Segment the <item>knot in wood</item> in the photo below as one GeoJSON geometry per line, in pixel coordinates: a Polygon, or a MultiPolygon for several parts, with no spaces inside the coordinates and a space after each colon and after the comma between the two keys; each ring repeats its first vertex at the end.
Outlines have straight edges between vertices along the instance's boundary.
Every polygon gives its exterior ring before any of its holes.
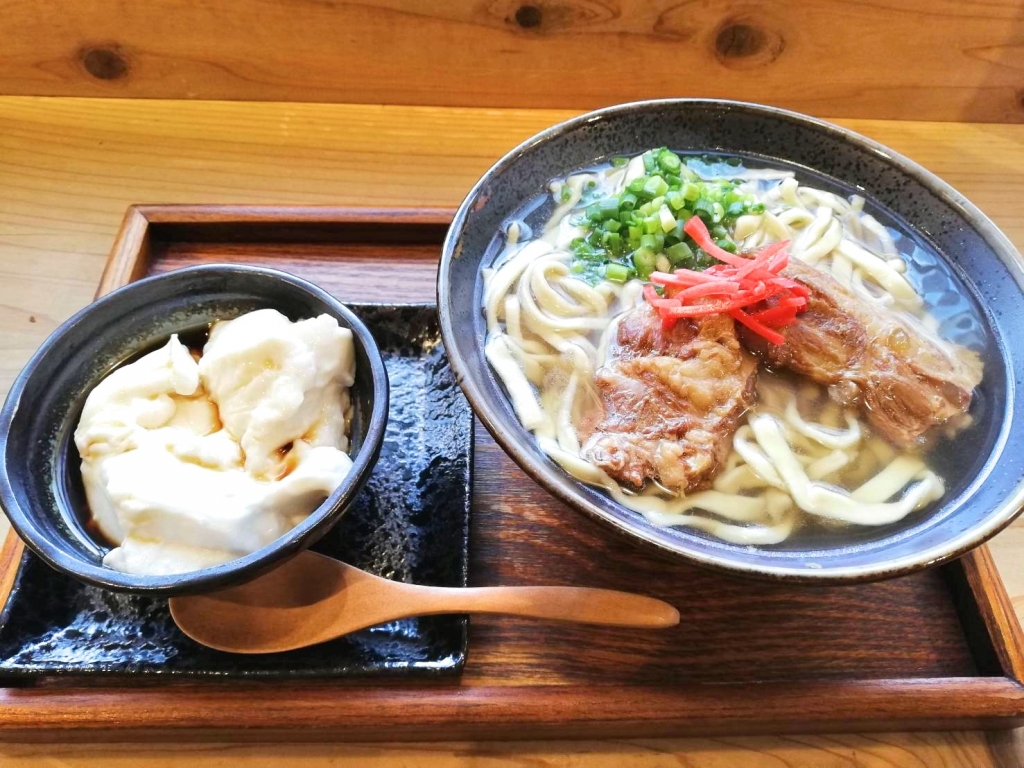
{"type": "Polygon", "coordinates": [[[785,40],[778,32],[746,19],[731,19],[724,22],[715,36],[714,43],[714,55],[723,66],[733,69],[752,69],[769,64],[781,55],[785,47],[785,40]]]}
{"type": "Polygon", "coordinates": [[[542,16],[540,7],[532,5],[523,5],[516,10],[514,17],[516,24],[525,29],[538,27],[540,25],[542,16]]]}
{"type": "Polygon", "coordinates": [[[737,23],[726,24],[719,32],[715,41],[715,47],[719,56],[725,58],[738,58],[751,56],[763,50],[766,44],[767,37],[763,30],[758,27],[745,23],[737,23]]]}
{"type": "Polygon", "coordinates": [[[116,46],[86,48],[81,54],[81,61],[86,71],[95,78],[103,80],[116,80],[126,76],[129,69],[128,61],[116,46]]]}

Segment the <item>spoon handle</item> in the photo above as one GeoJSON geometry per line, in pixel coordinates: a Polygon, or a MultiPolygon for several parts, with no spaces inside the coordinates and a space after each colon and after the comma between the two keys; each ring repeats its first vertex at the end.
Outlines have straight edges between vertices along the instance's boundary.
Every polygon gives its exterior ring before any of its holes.
{"type": "Polygon", "coordinates": [[[417,597],[414,615],[423,615],[458,612],[513,615],[551,620],[623,627],[658,628],[674,626],[679,623],[679,611],[666,602],[642,595],[611,590],[575,587],[489,587],[452,589],[428,587],[416,587],[417,597]]]}

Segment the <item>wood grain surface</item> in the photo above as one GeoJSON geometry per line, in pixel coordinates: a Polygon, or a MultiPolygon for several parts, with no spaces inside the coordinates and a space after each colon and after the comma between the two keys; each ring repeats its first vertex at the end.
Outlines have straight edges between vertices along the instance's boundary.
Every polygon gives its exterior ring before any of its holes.
{"type": "MultiPolygon", "coordinates": [[[[1021,715],[1024,691],[1012,675],[1020,652],[1020,637],[984,547],[951,566],[883,584],[812,590],[740,581],[648,556],[589,522],[583,532],[575,515],[536,490],[483,433],[478,432],[472,542],[474,583],[579,583],[581,575],[617,586],[658,594],[685,608],[683,627],[668,633],[615,632],[496,619],[471,625],[471,661],[462,677],[449,682],[401,681],[368,687],[356,680],[280,684],[269,695],[266,685],[188,683],[126,687],[120,678],[101,686],[52,677],[34,688],[0,690],[0,735],[28,740],[179,737],[198,740],[258,728],[258,740],[437,738],[441,727],[449,738],[517,736],[523,729],[539,736],[636,736],[889,728],[897,724],[938,727],[1021,715]]],[[[429,300],[433,280],[403,279],[434,263],[449,212],[234,206],[142,206],[129,209],[100,286],[102,293],[129,279],[201,261],[259,261],[305,276],[345,299],[393,300],[393,285],[403,285],[402,300],[429,300]],[[378,279],[386,269],[395,280],[378,279]]]]}
{"type": "Polygon", "coordinates": [[[456,742],[441,744],[345,745],[148,744],[132,745],[0,745],[4,768],[166,768],[177,765],[192,768],[231,768],[242,765],[264,768],[650,768],[904,768],[1020,768],[1012,738],[996,736],[990,744],[968,732],[941,733],[896,733],[879,736],[850,734],[822,736],[704,738],[681,740],[623,740],[530,742],[456,742]]]}
{"type": "MultiPolygon", "coordinates": [[[[584,585],[648,593],[681,608],[681,630],[652,632],[530,622],[505,618],[477,617],[471,623],[470,644],[472,659],[461,679],[466,686],[574,685],[584,700],[587,685],[649,685],[653,691],[666,683],[893,679],[972,677],[980,672],[965,639],[944,569],[875,584],[811,589],[726,577],[642,550],[595,522],[577,515],[527,478],[481,427],[477,425],[469,573],[472,585],[584,585]]],[[[283,269],[317,284],[344,301],[432,301],[446,212],[440,211],[394,216],[377,210],[345,211],[233,207],[209,213],[208,209],[139,207],[126,214],[124,230],[134,232],[140,217],[151,222],[143,249],[137,241],[115,250],[101,284],[101,293],[119,286],[117,281],[206,262],[255,264],[283,269]],[[380,279],[385,270],[396,279],[380,279]]],[[[985,555],[969,571],[980,590],[987,590],[985,555]]],[[[1012,634],[1003,646],[1016,659],[1020,637],[1012,634]]],[[[1004,665],[995,663],[981,674],[999,674],[1004,665]]],[[[982,632],[980,616],[968,618],[982,632]]],[[[992,600],[1002,606],[997,589],[992,600]]]]}
{"type": "Polygon", "coordinates": [[[1020,71],[1024,68],[1024,11],[1016,0],[963,3],[956,0],[885,0],[859,3],[836,0],[711,0],[699,3],[676,0],[376,0],[358,3],[327,0],[236,0],[230,3],[195,3],[188,0],[155,0],[111,6],[100,0],[8,0],[0,26],[0,94],[317,101],[461,106],[590,108],[634,99],[697,96],[752,100],[818,113],[881,118],[1020,122],[1024,117],[1020,71]]]}
{"type": "MultiPolygon", "coordinates": [[[[129,202],[261,202],[453,205],[494,158],[538,129],[567,115],[553,112],[357,107],[325,105],[152,103],[0,98],[0,320],[4,387],[48,330],[91,297],[124,209],[129,202]]],[[[753,765],[967,765],[1016,764],[1016,737],[997,736],[993,746],[980,735],[966,733],[864,737],[779,738],[490,746],[457,744],[416,748],[222,747],[189,751],[190,765],[229,764],[239,756],[259,757],[265,765],[497,764],[502,761],[556,765],[729,765],[741,760],[753,765]]],[[[993,216],[1019,246],[1024,240],[1024,223],[1018,201],[1024,188],[1024,129],[1008,126],[958,126],[868,121],[841,121],[911,156],[946,178],[993,216]]],[[[36,765],[49,758],[57,765],[166,764],[173,754],[152,748],[49,747],[0,748],[3,765],[36,765]]],[[[1019,612],[1024,594],[1023,538],[1016,525],[993,540],[993,552],[1019,612]]]]}

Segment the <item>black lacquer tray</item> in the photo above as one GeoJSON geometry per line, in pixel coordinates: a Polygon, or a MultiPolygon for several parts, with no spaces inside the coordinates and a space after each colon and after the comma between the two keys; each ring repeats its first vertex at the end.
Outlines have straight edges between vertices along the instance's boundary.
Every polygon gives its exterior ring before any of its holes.
{"type": "MultiPolygon", "coordinates": [[[[467,620],[461,616],[436,616],[395,621],[310,648],[263,656],[240,656],[207,649],[184,636],[173,623],[165,600],[115,593],[80,583],[51,569],[27,551],[0,620],[0,676],[16,676],[112,674],[238,677],[306,677],[408,673],[438,674],[459,672],[466,658],[467,620]]],[[[439,338],[434,307],[425,305],[390,306],[349,304],[373,332],[384,357],[391,385],[389,422],[380,458],[367,484],[342,521],[312,548],[385,577],[415,583],[448,586],[466,586],[471,470],[471,414],[447,364],[439,338]]]]}

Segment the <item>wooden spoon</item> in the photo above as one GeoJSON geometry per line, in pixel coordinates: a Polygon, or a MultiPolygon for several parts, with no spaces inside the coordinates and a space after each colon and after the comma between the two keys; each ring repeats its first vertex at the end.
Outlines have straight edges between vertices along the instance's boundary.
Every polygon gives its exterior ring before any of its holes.
{"type": "Polygon", "coordinates": [[[502,614],[623,627],[658,628],[678,625],[679,613],[673,606],[654,598],[610,590],[572,587],[507,587],[451,588],[423,586],[391,581],[313,552],[304,552],[273,571],[243,585],[203,595],[170,598],[170,611],[179,628],[196,642],[219,650],[245,654],[280,652],[320,643],[365,628],[406,617],[450,613],[502,614]]]}

